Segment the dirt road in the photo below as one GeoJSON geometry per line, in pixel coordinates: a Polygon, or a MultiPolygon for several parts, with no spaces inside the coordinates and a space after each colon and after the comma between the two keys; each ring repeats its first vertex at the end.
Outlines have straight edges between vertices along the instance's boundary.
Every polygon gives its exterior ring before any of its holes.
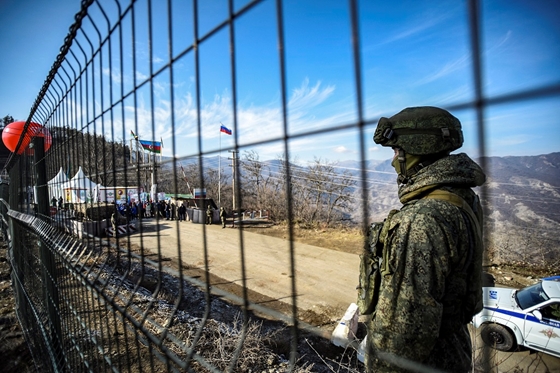
{"type": "MultiPolygon", "coordinates": [[[[180,250],[181,259],[186,265],[205,268],[205,255],[208,259],[209,271],[222,279],[248,288],[265,296],[291,304],[292,291],[290,245],[289,241],[232,228],[222,229],[221,225],[205,225],[183,222],[149,219],[143,219],[141,231],[130,236],[130,242],[155,250],[159,249],[164,257],[178,259],[180,250]],[[242,255],[245,260],[242,267],[242,255]],[[247,281],[243,285],[243,277],[247,281]]],[[[332,316],[332,320],[338,320],[351,302],[355,302],[359,260],[358,255],[345,253],[294,242],[295,264],[295,288],[297,308],[301,311],[312,311],[319,314],[332,316]]]]}

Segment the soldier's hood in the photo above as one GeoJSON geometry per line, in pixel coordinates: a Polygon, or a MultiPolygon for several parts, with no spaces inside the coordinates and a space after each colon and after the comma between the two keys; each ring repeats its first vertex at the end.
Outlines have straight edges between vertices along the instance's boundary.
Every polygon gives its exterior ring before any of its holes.
{"type": "Polygon", "coordinates": [[[414,198],[417,194],[443,186],[472,187],[480,186],[485,182],[486,177],[480,166],[476,163],[465,153],[459,153],[442,158],[423,168],[410,178],[410,181],[406,184],[401,184],[398,191],[399,199],[404,203],[414,198]]]}

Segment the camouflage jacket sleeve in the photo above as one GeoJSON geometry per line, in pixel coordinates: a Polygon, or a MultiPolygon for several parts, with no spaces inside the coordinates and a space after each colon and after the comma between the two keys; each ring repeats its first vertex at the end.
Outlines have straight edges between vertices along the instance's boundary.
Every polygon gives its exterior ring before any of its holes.
{"type": "Polygon", "coordinates": [[[391,219],[390,231],[385,243],[385,248],[389,250],[389,273],[383,275],[380,297],[375,316],[371,321],[369,330],[374,348],[378,350],[419,362],[425,361],[438,339],[443,310],[442,300],[445,290],[445,280],[449,271],[449,259],[457,254],[450,252],[456,247],[457,231],[449,221],[449,214],[442,214],[433,208],[440,201],[422,201],[405,207],[391,219]]]}

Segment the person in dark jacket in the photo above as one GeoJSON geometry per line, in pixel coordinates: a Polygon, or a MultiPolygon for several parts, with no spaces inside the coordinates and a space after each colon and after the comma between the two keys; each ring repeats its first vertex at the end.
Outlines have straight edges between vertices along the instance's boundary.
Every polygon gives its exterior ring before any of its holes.
{"type": "Polygon", "coordinates": [[[186,208],[184,203],[184,201],[178,209],[179,217],[179,221],[185,221],[186,219],[186,208]]]}
{"type": "Polygon", "coordinates": [[[174,202],[171,202],[170,207],[170,216],[171,220],[174,220],[176,217],[176,206],[174,202]]]}

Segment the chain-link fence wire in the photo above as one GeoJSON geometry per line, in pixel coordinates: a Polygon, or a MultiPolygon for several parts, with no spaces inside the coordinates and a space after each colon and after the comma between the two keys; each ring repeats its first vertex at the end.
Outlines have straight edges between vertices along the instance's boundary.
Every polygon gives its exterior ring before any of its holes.
{"type": "MultiPolygon", "coordinates": [[[[248,369],[244,362],[251,327],[250,314],[254,310],[290,324],[286,368],[297,370],[299,334],[303,328],[322,335],[322,331],[299,320],[296,260],[293,225],[288,226],[286,307],[282,313],[250,299],[245,236],[241,229],[238,234],[239,266],[239,291],[225,290],[212,282],[211,264],[207,228],[202,223],[200,233],[201,250],[195,264],[188,258],[191,237],[182,237],[179,225],[166,225],[162,221],[179,212],[155,203],[137,216],[131,211],[118,212],[114,201],[126,196],[123,200],[158,199],[158,192],[167,191],[174,202],[187,204],[186,219],[199,224],[206,220],[206,207],[232,206],[233,224],[237,224],[249,200],[260,207],[264,199],[258,175],[252,196],[244,193],[238,153],[257,147],[276,147],[284,160],[276,175],[278,180],[297,180],[299,170],[291,160],[291,145],[298,141],[353,131],[356,135],[361,168],[356,185],[361,225],[366,229],[370,216],[366,142],[378,118],[365,118],[358,1],[349,1],[349,30],[356,113],[355,120],[326,128],[291,128],[289,124],[286,55],[286,26],[283,1],[249,1],[241,6],[228,0],[226,16],[202,27],[201,2],[193,1],[186,20],[178,21],[177,2],[84,0],[57,58],[31,110],[24,132],[38,122],[50,131],[35,138],[30,149],[24,135],[3,169],[9,171],[9,184],[1,183],[3,230],[9,240],[18,315],[39,371],[242,371],[248,369]],[[238,38],[243,20],[266,6],[272,7],[277,58],[277,77],[279,81],[279,135],[248,140],[241,137],[237,92],[244,81],[238,75],[236,51],[251,40],[238,38]],[[221,159],[222,145],[209,144],[203,135],[202,92],[204,79],[210,79],[205,67],[205,46],[214,43],[219,34],[225,41],[226,70],[230,71],[231,107],[231,130],[222,124],[231,141],[232,175],[222,175],[222,166],[213,164],[210,157],[221,159]],[[226,306],[219,297],[240,305],[240,320],[212,328],[213,316],[226,306]],[[227,352],[217,358],[203,352],[214,347],[212,341],[227,334],[236,336],[227,352]],[[192,87],[187,96],[193,105],[185,110],[183,83],[175,76],[188,64],[192,87]],[[195,141],[186,149],[174,139],[185,130],[182,121],[191,119],[195,141]],[[163,229],[175,229],[177,238],[171,249],[161,236],[163,229]],[[178,47],[180,35],[191,37],[186,46],[178,47]],[[162,148],[170,148],[175,157],[161,157],[162,148]],[[171,257],[175,259],[175,266],[163,265],[171,257]],[[203,198],[207,189],[214,199],[203,198]],[[157,92],[166,91],[165,100],[157,92]],[[164,146],[163,137],[171,140],[164,146]]],[[[478,127],[479,158],[484,169],[485,139],[484,111],[490,106],[559,94],[558,84],[491,98],[484,97],[481,69],[479,2],[467,2],[475,94],[474,100],[447,105],[449,110],[474,110],[478,127]]],[[[281,213],[291,221],[301,207],[296,204],[297,182],[276,184],[281,213]]],[[[218,222],[217,211],[210,218],[218,222]]]]}

